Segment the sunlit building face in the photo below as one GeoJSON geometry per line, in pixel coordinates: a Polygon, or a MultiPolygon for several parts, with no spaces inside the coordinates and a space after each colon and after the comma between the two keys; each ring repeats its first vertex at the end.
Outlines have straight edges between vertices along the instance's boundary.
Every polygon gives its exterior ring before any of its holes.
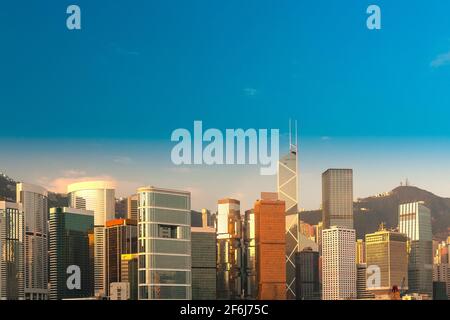
{"type": "Polygon", "coordinates": [[[188,192],[149,187],[138,188],[138,213],[139,217],[138,230],[138,299],[143,300],[191,299],[191,230],[190,193],[188,192]]]}

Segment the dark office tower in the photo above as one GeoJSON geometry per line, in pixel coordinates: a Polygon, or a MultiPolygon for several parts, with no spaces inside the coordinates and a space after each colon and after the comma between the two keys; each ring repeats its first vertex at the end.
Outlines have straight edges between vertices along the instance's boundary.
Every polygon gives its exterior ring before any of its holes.
{"type": "Polygon", "coordinates": [[[106,289],[106,294],[109,295],[109,287],[112,282],[121,282],[120,276],[121,274],[121,254],[137,254],[137,223],[135,220],[127,219],[115,219],[106,222],[106,269],[107,271],[106,276],[107,284],[106,289]]]}
{"type": "Polygon", "coordinates": [[[115,219],[123,219],[127,217],[127,198],[118,198],[120,199],[115,199],[115,219]]]}
{"type": "Polygon", "coordinates": [[[375,297],[375,295],[367,290],[367,264],[365,263],[358,263],[356,264],[357,274],[356,284],[357,292],[357,299],[371,299],[375,297]]]}
{"type": "Polygon", "coordinates": [[[24,249],[24,217],[21,204],[0,201],[0,247],[1,251],[0,260],[0,300],[22,300],[25,298],[24,289],[24,261],[23,257],[24,249]]]}
{"type": "Polygon", "coordinates": [[[256,262],[256,276],[258,287],[257,299],[262,300],[286,300],[286,282],[285,263],[283,258],[285,254],[286,239],[285,234],[285,202],[281,200],[271,200],[262,199],[255,202],[254,206],[255,224],[256,262]]]}
{"type": "Polygon", "coordinates": [[[447,291],[446,286],[448,285],[444,282],[435,282],[434,280],[433,285],[433,300],[448,300],[447,291]]]}
{"type": "Polygon", "coordinates": [[[353,173],[352,169],[329,169],[322,174],[322,209],[323,215],[322,219],[323,223],[323,229],[328,229],[333,226],[341,226],[349,229],[353,229],[353,173]]]}
{"type": "Polygon", "coordinates": [[[192,300],[216,300],[216,248],[217,250],[215,229],[206,225],[202,227],[191,227],[191,237],[192,277],[192,300]]]}
{"type": "Polygon", "coordinates": [[[285,221],[286,251],[285,255],[286,263],[286,277],[287,299],[295,299],[295,254],[299,249],[299,226],[298,203],[298,163],[297,159],[298,155],[297,127],[297,122],[295,121],[293,129],[289,122],[289,152],[280,159],[278,163],[278,174],[277,178],[278,196],[279,199],[285,201],[286,210],[285,215],[285,221]]]}
{"type": "Polygon", "coordinates": [[[408,268],[408,274],[409,292],[421,294],[426,298],[432,298],[433,287],[432,286],[432,276],[433,270],[432,266],[433,262],[432,241],[431,214],[430,210],[425,206],[423,202],[413,202],[399,205],[399,227],[400,231],[409,237],[410,245],[408,268]]]}
{"type": "Polygon", "coordinates": [[[319,273],[319,254],[317,251],[313,251],[312,248],[306,248],[300,252],[296,253],[296,296],[297,300],[320,300],[321,294],[320,290],[319,273]]]}
{"type": "Polygon", "coordinates": [[[245,299],[256,299],[257,295],[256,270],[256,253],[255,230],[255,219],[254,210],[253,209],[245,211],[244,226],[243,230],[244,238],[244,258],[243,260],[244,278],[243,284],[245,299]]]}
{"type": "Polygon", "coordinates": [[[90,255],[89,233],[94,229],[94,212],[85,210],[72,208],[59,207],[50,209],[49,233],[50,289],[49,295],[51,300],[91,297],[94,293],[93,259],[90,255]],[[69,288],[67,284],[69,275],[78,273],[80,276],[80,284],[79,288],[69,288]]]}
{"type": "Polygon", "coordinates": [[[129,219],[137,221],[138,217],[138,195],[136,194],[133,195],[128,197],[127,200],[127,219],[129,219]]]}
{"type": "Polygon", "coordinates": [[[130,285],[130,300],[138,300],[138,254],[121,254],[121,282],[128,282],[130,285]]]}

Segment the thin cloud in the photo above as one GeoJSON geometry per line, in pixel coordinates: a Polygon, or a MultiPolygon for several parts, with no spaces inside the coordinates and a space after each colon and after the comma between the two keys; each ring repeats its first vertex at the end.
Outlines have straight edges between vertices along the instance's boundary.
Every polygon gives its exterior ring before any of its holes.
{"type": "Polygon", "coordinates": [[[249,87],[243,89],[245,95],[248,96],[255,96],[260,92],[257,89],[249,87]]]}
{"type": "Polygon", "coordinates": [[[118,164],[127,165],[129,165],[133,163],[133,161],[130,157],[122,156],[118,156],[114,158],[113,161],[114,162],[118,164]]]}
{"type": "Polygon", "coordinates": [[[446,65],[450,65],[450,52],[446,52],[448,53],[441,54],[436,57],[431,63],[431,67],[436,68],[438,68],[446,65]]]}

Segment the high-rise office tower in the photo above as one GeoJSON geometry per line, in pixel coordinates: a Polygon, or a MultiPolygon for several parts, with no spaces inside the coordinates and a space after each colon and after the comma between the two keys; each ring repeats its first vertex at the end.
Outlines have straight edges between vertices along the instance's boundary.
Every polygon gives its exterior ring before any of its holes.
{"type": "Polygon", "coordinates": [[[358,264],[362,264],[366,262],[366,255],[365,244],[364,240],[360,239],[358,239],[356,243],[356,263],[358,264]]]}
{"type": "Polygon", "coordinates": [[[24,245],[24,218],[21,204],[13,203],[4,201],[0,201],[0,247],[1,251],[0,260],[0,300],[22,300],[25,298],[24,289],[24,265],[23,261],[24,245]]]}
{"type": "Polygon", "coordinates": [[[216,233],[214,228],[210,227],[207,224],[202,227],[191,227],[191,241],[192,247],[191,251],[192,259],[192,300],[216,300],[216,252],[217,248],[216,241],[216,233]]]}
{"type": "Polygon", "coordinates": [[[433,282],[444,283],[446,288],[447,299],[450,299],[450,263],[449,246],[448,242],[443,241],[439,243],[438,242],[435,252],[433,268],[433,282]]]}
{"type": "Polygon", "coordinates": [[[433,264],[433,282],[442,283],[446,284],[445,285],[445,289],[447,296],[448,299],[450,299],[450,267],[448,263],[441,263],[437,264],[433,264]]]}
{"type": "Polygon", "coordinates": [[[114,219],[106,222],[106,284],[105,291],[106,295],[109,295],[109,288],[112,282],[121,282],[121,254],[137,254],[137,221],[130,219],[114,219]]]}
{"type": "Polygon", "coordinates": [[[286,277],[287,299],[295,299],[295,253],[299,251],[299,225],[298,202],[298,153],[297,124],[295,120],[293,129],[289,122],[289,152],[280,159],[278,163],[277,188],[279,199],[285,201],[286,210],[285,223],[286,245],[286,251],[285,255],[286,263],[286,277]]]}
{"type": "Polygon", "coordinates": [[[150,187],[143,187],[138,189],[139,200],[138,205],[138,243],[139,265],[139,280],[138,300],[161,299],[182,299],[187,300],[191,299],[191,212],[190,208],[191,198],[189,192],[150,187]]]}
{"type": "Polygon", "coordinates": [[[409,237],[410,243],[408,274],[409,292],[423,295],[430,298],[432,297],[432,267],[433,261],[432,242],[431,213],[429,209],[425,206],[423,202],[413,202],[399,205],[399,228],[400,232],[404,233],[409,237]]]}
{"type": "Polygon", "coordinates": [[[129,219],[137,221],[138,219],[138,196],[139,195],[135,194],[130,196],[127,198],[127,219],[129,219]]]}
{"type": "Polygon", "coordinates": [[[322,216],[323,228],[327,229],[333,226],[342,226],[349,229],[353,229],[353,173],[352,169],[327,169],[322,175],[322,216]]]}
{"type": "Polygon", "coordinates": [[[242,222],[240,214],[240,203],[238,200],[226,198],[218,201],[218,210],[216,220],[217,244],[217,299],[240,299],[242,294],[242,222]]]}
{"type": "Polygon", "coordinates": [[[358,263],[356,264],[357,274],[357,279],[356,283],[357,291],[357,299],[370,299],[374,298],[374,294],[368,291],[367,288],[367,264],[365,263],[358,263]]]}
{"type": "Polygon", "coordinates": [[[49,230],[49,275],[50,283],[49,298],[53,300],[92,297],[94,293],[93,278],[93,257],[91,254],[89,246],[89,232],[93,231],[94,223],[94,212],[75,208],[58,207],[50,209],[49,230]],[[77,280],[69,281],[74,286],[69,288],[67,283],[70,276],[78,271],[79,279],[78,285],[77,280]],[[77,270],[72,266],[76,266],[77,270]]]}
{"type": "Polygon", "coordinates": [[[257,297],[256,267],[256,251],[255,228],[255,218],[254,209],[249,210],[245,211],[244,224],[243,230],[244,238],[244,256],[243,260],[244,278],[243,284],[244,290],[245,299],[256,299],[257,297]]]}
{"type": "Polygon", "coordinates": [[[254,208],[255,222],[256,261],[256,275],[258,288],[257,298],[261,300],[286,300],[286,282],[285,263],[284,259],[285,255],[286,240],[285,235],[285,202],[281,200],[270,200],[262,199],[255,202],[254,208]]]}
{"type": "Polygon", "coordinates": [[[356,240],[354,229],[349,229],[339,226],[333,226],[329,229],[323,230],[322,235],[322,300],[343,300],[356,299],[356,280],[357,274],[356,270],[355,245],[356,240]]]}
{"type": "Polygon", "coordinates": [[[202,226],[211,226],[212,228],[213,224],[211,222],[211,213],[209,209],[204,208],[201,210],[202,222],[202,226]]]}
{"type": "Polygon", "coordinates": [[[320,300],[321,296],[320,288],[319,275],[319,251],[313,251],[312,248],[306,248],[296,254],[296,296],[297,300],[320,300]]]}
{"type": "Polygon", "coordinates": [[[24,259],[25,277],[24,282],[25,298],[32,300],[44,300],[48,299],[48,236],[47,228],[48,210],[48,197],[47,190],[41,187],[25,183],[18,183],[16,188],[17,196],[17,202],[22,204],[24,215],[25,230],[24,259]]]}
{"type": "Polygon", "coordinates": [[[89,181],[76,183],[68,185],[69,206],[74,208],[94,211],[94,288],[96,296],[104,296],[106,288],[106,263],[105,240],[105,228],[106,222],[115,218],[115,187],[111,182],[105,181],[89,181]]]}
{"type": "Polygon", "coordinates": [[[393,287],[396,286],[402,290],[406,290],[408,283],[408,264],[407,241],[406,235],[401,233],[387,230],[383,228],[373,234],[366,234],[365,238],[366,248],[366,259],[369,275],[373,273],[379,274],[379,282],[375,277],[373,283],[369,281],[369,286],[368,290],[372,293],[379,299],[389,299],[393,287]]]}
{"type": "Polygon", "coordinates": [[[138,253],[134,254],[121,254],[121,281],[130,283],[130,300],[138,300],[138,253]]]}

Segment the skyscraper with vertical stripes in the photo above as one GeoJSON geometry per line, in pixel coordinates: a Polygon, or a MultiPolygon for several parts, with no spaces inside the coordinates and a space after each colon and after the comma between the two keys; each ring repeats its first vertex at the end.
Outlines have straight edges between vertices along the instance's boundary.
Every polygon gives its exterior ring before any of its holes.
{"type": "Polygon", "coordinates": [[[298,141],[297,136],[297,123],[295,120],[293,129],[290,121],[289,124],[289,152],[278,161],[278,173],[277,190],[279,199],[285,201],[286,215],[285,213],[286,255],[286,279],[287,299],[296,299],[295,289],[296,284],[295,281],[296,276],[295,261],[295,255],[299,248],[299,226],[298,203],[298,168],[297,153],[298,149],[297,145],[298,141]]]}
{"type": "Polygon", "coordinates": [[[24,273],[25,271],[24,284],[25,298],[29,300],[44,300],[48,299],[48,235],[47,227],[48,213],[48,195],[47,190],[39,186],[25,183],[18,183],[16,188],[17,196],[17,202],[21,204],[23,209],[25,230],[24,247],[24,273]]]}

